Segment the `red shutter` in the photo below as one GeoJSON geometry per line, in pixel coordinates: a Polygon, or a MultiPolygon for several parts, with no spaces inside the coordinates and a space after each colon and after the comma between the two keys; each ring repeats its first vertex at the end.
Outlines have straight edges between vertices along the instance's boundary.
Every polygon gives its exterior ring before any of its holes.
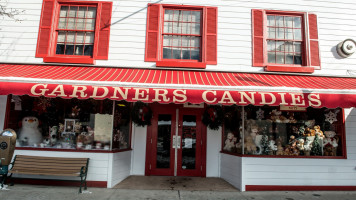
{"type": "Polygon", "coordinates": [[[157,61],[159,60],[158,55],[158,50],[159,44],[158,46],[159,38],[159,25],[160,19],[159,21],[160,11],[161,5],[157,4],[149,4],[148,6],[147,15],[146,36],[145,60],[146,61],[157,61]]]}
{"type": "Polygon", "coordinates": [[[265,66],[264,61],[264,26],[264,11],[262,10],[252,10],[252,33],[253,37],[252,40],[253,44],[252,48],[253,54],[253,66],[262,67],[260,66],[265,66]]]}
{"type": "Polygon", "coordinates": [[[54,10],[54,5],[55,1],[53,0],[43,0],[42,10],[41,14],[41,18],[39,27],[39,31],[37,44],[36,53],[35,57],[43,57],[48,56],[49,52],[49,48],[51,39],[51,33],[53,20],[54,10]]]}
{"type": "Polygon", "coordinates": [[[319,49],[318,35],[317,20],[317,16],[314,14],[308,14],[309,24],[309,36],[310,54],[309,56],[310,60],[310,66],[314,67],[316,69],[320,69],[321,67],[319,49]]]}
{"type": "Polygon", "coordinates": [[[108,59],[109,49],[109,42],[110,32],[111,22],[112,6],[112,2],[101,2],[103,3],[99,3],[98,9],[98,13],[100,10],[100,19],[98,29],[99,27],[99,33],[95,36],[99,37],[96,39],[97,43],[97,47],[95,59],[106,60],[108,59]]]}
{"type": "Polygon", "coordinates": [[[206,10],[206,41],[206,48],[205,50],[206,54],[205,56],[206,64],[216,65],[217,63],[217,8],[215,7],[207,7],[206,10]]]}

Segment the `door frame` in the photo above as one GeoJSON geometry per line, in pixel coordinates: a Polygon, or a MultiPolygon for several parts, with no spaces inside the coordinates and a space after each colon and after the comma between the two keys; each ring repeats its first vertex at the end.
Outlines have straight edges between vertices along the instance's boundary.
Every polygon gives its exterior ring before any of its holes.
{"type": "MultiPolygon", "coordinates": [[[[204,108],[184,108],[183,104],[165,104],[153,103],[149,105],[151,107],[153,115],[152,122],[155,123],[157,117],[157,113],[164,113],[164,111],[169,112],[173,111],[173,109],[176,114],[176,109],[183,110],[193,110],[198,112],[200,112],[202,117],[204,110],[204,108]]],[[[154,160],[148,159],[154,157],[153,155],[154,151],[152,149],[154,142],[151,143],[151,139],[153,138],[153,125],[148,125],[147,128],[146,150],[145,165],[145,175],[148,176],[153,175],[152,172],[156,175],[150,168],[150,163],[154,160]]],[[[200,128],[201,126],[201,143],[202,141],[201,150],[201,160],[200,158],[201,166],[201,172],[199,176],[200,177],[206,177],[206,167],[207,135],[207,129],[205,125],[201,122],[199,123],[201,123],[200,128]]],[[[176,126],[178,126],[175,121],[174,123],[174,130],[176,130],[176,126]]],[[[167,174],[163,173],[159,175],[165,176],[167,174]]],[[[173,171],[173,176],[174,174],[174,165],[172,169],[173,171]]],[[[173,149],[173,152],[175,152],[175,149],[173,149]]],[[[175,154],[171,155],[175,157],[175,154]]],[[[179,114],[177,117],[179,118],[179,114]]],[[[179,119],[176,120],[179,121],[179,119]]],[[[172,142],[172,137],[171,140],[172,142]]],[[[172,148],[172,143],[171,146],[172,148]]]]}

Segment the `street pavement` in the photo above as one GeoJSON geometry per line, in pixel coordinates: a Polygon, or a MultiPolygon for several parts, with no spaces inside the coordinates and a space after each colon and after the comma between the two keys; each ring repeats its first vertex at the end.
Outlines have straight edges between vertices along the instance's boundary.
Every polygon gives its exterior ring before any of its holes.
{"type": "Polygon", "coordinates": [[[203,200],[225,200],[232,199],[245,200],[261,200],[265,199],[270,200],[346,200],[356,200],[356,191],[309,191],[293,192],[289,191],[269,192],[240,192],[236,191],[232,192],[208,191],[171,190],[142,190],[124,189],[90,188],[89,187],[87,193],[78,194],[78,187],[41,186],[37,185],[29,185],[15,184],[17,185],[7,187],[8,190],[0,190],[0,200],[82,200],[121,200],[139,200],[143,199],[148,200],[188,200],[192,199],[203,200]]]}

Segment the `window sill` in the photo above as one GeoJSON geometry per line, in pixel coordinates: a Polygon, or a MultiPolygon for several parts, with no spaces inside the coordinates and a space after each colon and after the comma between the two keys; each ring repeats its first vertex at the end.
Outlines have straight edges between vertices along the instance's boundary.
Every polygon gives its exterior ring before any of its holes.
{"type": "Polygon", "coordinates": [[[345,156],[296,156],[278,155],[253,155],[234,153],[230,152],[220,151],[220,153],[234,156],[241,157],[247,157],[264,158],[288,158],[305,159],[347,159],[347,157],[345,156]]]}
{"type": "Polygon", "coordinates": [[[29,147],[15,147],[15,150],[20,150],[37,151],[49,151],[66,152],[78,152],[95,153],[115,153],[127,151],[131,151],[132,150],[131,148],[127,149],[123,149],[119,150],[120,149],[107,150],[101,149],[103,150],[95,149],[88,150],[86,149],[71,149],[53,148],[47,148],[29,147]]]}
{"type": "Polygon", "coordinates": [[[43,62],[56,63],[65,63],[82,64],[95,64],[95,60],[93,58],[87,57],[82,58],[78,57],[44,57],[43,60],[43,62]]]}
{"type": "Polygon", "coordinates": [[[305,73],[312,73],[314,72],[314,68],[312,67],[295,67],[279,66],[267,66],[263,69],[265,69],[265,71],[280,72],[288,72],[305,73]]]}
{"type": "Polygon", "coordinates": [[[169,67],[186,68],[201,68],[205,69],[206,67],[206,63],[198,62],[193,62],[175,61],[157,61],[156,63],[156,67],[169,67]]]}

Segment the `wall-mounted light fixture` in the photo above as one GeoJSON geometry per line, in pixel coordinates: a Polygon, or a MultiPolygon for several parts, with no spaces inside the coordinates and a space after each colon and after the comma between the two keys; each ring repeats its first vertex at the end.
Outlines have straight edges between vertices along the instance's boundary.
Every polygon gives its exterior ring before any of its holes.
{"type": "Polygon", "coordinates": [[[351,56],[356,50],[356,42],[353,40],[351,39],[347,39],[341,42],[337,45],[337,52],[341,57],[345,58],[351,56]]]}

